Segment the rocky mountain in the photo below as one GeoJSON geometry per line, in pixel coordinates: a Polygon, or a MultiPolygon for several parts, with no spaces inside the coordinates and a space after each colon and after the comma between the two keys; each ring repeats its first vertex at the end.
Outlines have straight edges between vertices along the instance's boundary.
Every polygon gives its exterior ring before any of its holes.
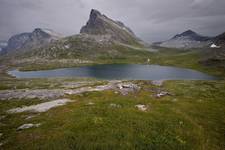
{"type": "Polygon", "coordinates": [[[50,44],[46,45],[45,47],[37,48],[23,55],[27,57],[37,56],[43,58],[57,59],[64,58],[64,59],[71,58],[79,58],[77,59],[84,58],[90,60],[102,58],[107,58],[124,57],[127,53],[133,54],[137,54],[134,52],[144,50],[144,43],[136,37],[134,33],[127,27],[121,22],[113,20],[102,14],[98,11],[93,9],[90,13],[89,19],[86,24],[86,25],[81,28],[80,34],[72,36],[66,37],[50,44]]]}
{"type": "Polygon", "coordinates": [[[211,38],[209,37],[203,36],[191,30],[188,30],[180,34],[175,35],[175,36],[170,39],[166,41],[156,43],[154,44],[161,47],[174,48],[182,48],[186,49],[191,48],[199,48],[209,46],[211,42],[211,38]]]}
{"type": "Polygon", "coordinates": [[[85,26],[82,27],[80,31],[81,34],[86,34],[92,36],[96,36],[96,38],[101,38],[99,37],[103,38],[98,40],[113,42],[114,41],[115,41],[127,44],[135,44],[140,42],[140,41],[135,35],[132,30],[119,21],[115,21],[109,18],[103,14],[101,14],[98,10],[92,9],[90,15],[89,19],[85,26]]]}
{"type": "Polygon", "coordinates": [[[48,44],[61,38],[61,35],[60,35],[49,29],[46,29],[36,28],[33,32],[29,33],[23,33],[12,36],[8,41],[8,45],[3,49],[4,53],[17,52],[29,50],[36,48],[41,47],[48,44]]]}

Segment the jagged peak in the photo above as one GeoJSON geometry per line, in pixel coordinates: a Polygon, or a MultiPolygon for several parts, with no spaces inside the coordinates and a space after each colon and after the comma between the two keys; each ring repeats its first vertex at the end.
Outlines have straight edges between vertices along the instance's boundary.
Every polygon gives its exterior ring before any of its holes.
{"type": "Polygon", "coordinates": [[[43,34],[56,37],[62,37],[62,35],[56,32],[51,29],[45,28],[35,28],[31,34],[43,34]]]}
{"type": "Polygon", "coordinates": [[[188,30],[180,34],[186,35],[195,34],[198,34],[192,30],[188,29],[190,30],[188,30]]]}
{"type": "Polygon", "coordinates": [[[95,9],[92,9],[90,13],[89,19],[86,24],[86,25],[83,26],[80,31],[81,34],[94,35],[106,35],[110,36],[110,40],[114,41],[127,42],[127,43],[131,41],[135,42],[138,41],[137,38],[130,28],[129,28],[122,23],[123,22],[112,20],[114,19],[109,18],[105,15],[103,14],[99,11],[95,9]]]}
{"type": "Polygon", "coordinates": [[[187,30],[180,34],[178,34],[172,38],[176,38],[184,36],[188,36],[197,35],[197,33],[189,29],[190,30],[187,30]]]}
{"type": "Polygon", "coordinates": [[[101,12],[96,9],[92,9],[90,15],[90,19],[92,16],[96,16],[101,15],[101,12]]]}

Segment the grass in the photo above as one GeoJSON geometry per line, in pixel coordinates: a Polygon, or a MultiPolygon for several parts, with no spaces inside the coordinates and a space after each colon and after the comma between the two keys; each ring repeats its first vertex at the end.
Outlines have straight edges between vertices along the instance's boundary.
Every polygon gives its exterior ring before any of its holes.
{"type": "MultiPolygon", "coordinates": [[[[52,109],[45,113],[38,114],[29,120],[24,119],[28,116],[37,114],[30,113],[8,114],[5,112],[12,108],[36,104],[43,101],[36,99],[22,100],[0,101],[0,116],[5,116],[0,122],[0,133],[4,133],[0,138],[0,143],[5,143],[0,148],[10,150],[18,149],[29,150],[44,149],[49,150],[66,149],[99,149],[109,149],[113,150],[124,149],[136,149],[147,150],[151,149],[162,150],[220,150],[224,149],[225,141],[225,83],[224,79],[219,81],[166,81],[163,90],[168,91],[173,95],[164,97],[159,99],[155,97],[154,89],[158,88],[152,85],[147,81],[134,81],[143,87],[139,92],[123,96],[112,91],[92,92],[67,97],[76,101],[63,106],[52,109]],[[15,130],[21,125],[26,123],[41,123],[41,127],[19,131],[15,130]],[[149,106],[148,112],[141,112],[134,107],[138,104],[143,104],[149,106]],[[121,106],[121,108],[116,108],[110,107],[110,104],[116,104],[121,106]],[[92,101],[94,105],[86,105],[92,101]]],[[[103,52],[101,56],[95,58],[93,64],[134,63],[146,64],[147,59],[151,59],[151,64],[167,65],[194,69],[224,78],[225,73],[224,69],[212,67],[203,66],[200,62],[203,57],[200,50],[181,51],[172,49],[162,49],[156,53],[144,51],[130,51],[130,49],[125,47],[116,46],[112,49],[121,49],[120,53],[116,53],[112,55],[103,52]]],[[[0,90],[25,89],[51,89],[62,88],[63,82],[90,81],[94,79],[76,79],[72,78],[44,79],[17,79],[9,77],[4,72],[0,72],[0,90]]],[[[25,64],[11,67],[20,67],[25,70],[31,70],[50,69],[62,67],[72,67],[76,64],[57,64],[35,64],[29,65],[25,64]]]]}
{"type": "Polygon", "coordinates": [[[49,150],[54,149],[147,149],[168,150],[172,149],[177,150],[183,149],[208,150],[219,150],[224,148],[225,117],[225,86],[224,81],[167,81],[163,88],[173,94],[171,96],[167,96],[160,99],[155,98],[152,89],[156,88],[147,81],[135,81],[143,87],[141,91],[124,96],[117,94],[112,91],[96,92],[91,92],[68,97],[77,101],[67,105],[53,109],[30,120],[25,120],[21,117],[28,114],[25,113],[7,116],[2,122],[7,126],[1,126],[1,130],[5,135],[1,138],[8,142],[2,148],[9,149],[44,149],[49,150]],[[43,123],[39,128],[28,129],[23,131],[16,131],[16,127],[24,123],[31,123],[43,123]],[[148,112],[141,112],[134,107],[138,104],[144,104],[149,106],[148,112]],[[111,103],[120,105],[122,108],[117,108],[109,107],[111,103]],[[86,105],[90,102],[96,103],[93,105],[86,105]]]}

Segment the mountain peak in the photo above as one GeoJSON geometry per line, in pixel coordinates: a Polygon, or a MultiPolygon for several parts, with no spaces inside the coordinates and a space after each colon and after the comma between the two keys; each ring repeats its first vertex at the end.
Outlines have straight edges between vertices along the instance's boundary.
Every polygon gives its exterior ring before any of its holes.
{"type": "Polygon", "coordinates": [[[90,18],[96,16],[101,15],[100,11],[96,10],[97,9],[92,9],[90,14],[90,18]]]}
{"type": "Polygon", "coordinates": [[[188,36],[199,35],[197,33],[191,30],[188,30],[184,32],[178,35],[182,36],[188,36]]]}
{"type": "Polygon", "coordinates": [[[182,32],[184,33],[178,34],[172,38],[174,39],[182,37],[190,36],[188,37],[192,36],[196,36],[199,35],[195,32],[191,30],[187,30],[187,31],[182,32]]]}
{"type": "Polygon", "coordinates": [[[186,35],[191,34],[196,34],[196,32],[194,32],[194,31],[189,29],[189,30],[186,31],[181,34],[188,34],[186,35]]]}
{"type": "Polygon", "coordinates": [[[172,39],[179,39],[184,40],[182,39],[187,39],[195,41],[204,41],[209,40],[209,37],[206,37],[199,34],[191,30],[188,30],[180,34],[175,35],[172,39]]]}
{"type": "Polygon", "coordinates": [[[92,9],[90,13],[89,19],[86,24],[86,25],[81,28],[80,33],[95,34],[102,34],[104,33],[104,29],[103,26],[104,22],[102,14],[97,10],[96,9],[92,9]]]}
{"type": "Polygon", "coordinates": [[[121,22],[119,21],[115,21],[109,18],[103,14],[101,14],[98,10],[92,9],[90,13],[89,19],[86,24],[86,25],[81,28],[80,32],[81,34],[94,35],[100,35],[98,36],[107,35],[108,38],[109,36],[110,41],[117,41],[127,43],[129,42],[130,43],[138,41],[136,37],[132,31],[121,22]]]}

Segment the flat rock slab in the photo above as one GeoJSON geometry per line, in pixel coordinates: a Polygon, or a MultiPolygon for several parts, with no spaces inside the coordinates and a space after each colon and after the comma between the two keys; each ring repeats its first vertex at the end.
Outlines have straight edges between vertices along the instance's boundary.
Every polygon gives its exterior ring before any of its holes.
{"type": "Polygon", "coordinates": [[[67,99],[60,99],[58,100],[52,101],[39,104],[35,105],[27,106],[21,108],[17,108],[11,109],[6,112],[10,113],[14,113],[29,112],[45,112],[52,108],[64,105],[69,102],[71,102],[71,100],[67,99]]]}
{"type": "Polygon", "coordinates": [[[47,89],[29,90],[0,90],[0,100],[4,100],[19,99],[30,99],[37,98],[42,100],[46,100],[57,99],[62,97],[66,95],[65,94],[71,95],[76,94],[80,94],[85,92],[100,91],[112,89],[114,88],[116,83],[120,81],[110,81],[108,84],[99,86],[91,87],[83,87],[75,89],[71,89],[66,90],[62,89],[50,89],[52,90],[47,89]]]}
{"type": "Polygon", "coordinates": [[[42,89],[38,90],[6,90],[0,91],[0,99],[2,100],[19,99],[29,98],[30,99],[36,98],[43,99],[53,99],[58,98],[62,96],[64,96],[64,91],[60,89],[49,90],[45,89],[42,89]]]}
{"type": "Polygon", "coordinates": [[[165,80],[153,80],[151,83],[156,86],[162,86],[164,81],[165,80]]]}
{"type": "Polygon", "coordinates": [[[18,127],[17,130],[22,130],[31,128],[35,127],[39,127],[41,124],[40,123],[36,124],[30,124],[32,123],[28,124],[24,124],[18,127]]]}

